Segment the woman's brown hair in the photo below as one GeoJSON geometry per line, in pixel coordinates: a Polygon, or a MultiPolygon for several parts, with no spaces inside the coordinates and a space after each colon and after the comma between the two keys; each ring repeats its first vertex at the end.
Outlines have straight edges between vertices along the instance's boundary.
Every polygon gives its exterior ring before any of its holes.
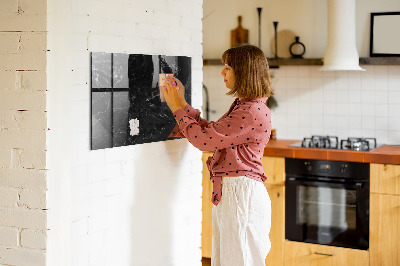
{"type": "Polygon", "coordinates": [[[274,94],[271,87],[271,80],[269,70],[268,62],[262,50],[255,46],[251,45],[240,45],[240,46],[226,50],[222,56],[222,62],[233,69],[235,77],[235,83],[234,88],[229,91],[226,95],[233,95],[240,98],[250,98],[252,99],[262,97],[268,97],[274,94]]]}

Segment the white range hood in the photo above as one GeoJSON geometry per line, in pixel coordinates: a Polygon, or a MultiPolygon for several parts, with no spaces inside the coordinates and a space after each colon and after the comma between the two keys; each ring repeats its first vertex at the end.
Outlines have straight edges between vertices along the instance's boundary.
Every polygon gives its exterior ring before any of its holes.
{"type": "Polygon", "coordinates": [[[356,13],[355,6],[356,8],[355,0],[328,0],[328,40],[327,47],[325,52],[323,65],[319,70],[328,71],[353,70],[362,71],[366,71],[359,66],[359,58],[356,46],[356,22],[355,17],[356,13]]]}

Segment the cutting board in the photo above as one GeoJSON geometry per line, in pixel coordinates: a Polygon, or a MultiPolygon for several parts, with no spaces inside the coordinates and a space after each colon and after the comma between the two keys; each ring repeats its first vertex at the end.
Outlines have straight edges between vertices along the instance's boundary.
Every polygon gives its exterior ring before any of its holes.
{"type": "Polygon", "coordinates": [[[241,24],[242,18],[241,16],[238,16],[238,27],[235,29],[231,31],[231,48],[235,47],[239,44],[249,43],[248,42],[249,37],[249,32],[248,30],[243,28],[241,24]]]}

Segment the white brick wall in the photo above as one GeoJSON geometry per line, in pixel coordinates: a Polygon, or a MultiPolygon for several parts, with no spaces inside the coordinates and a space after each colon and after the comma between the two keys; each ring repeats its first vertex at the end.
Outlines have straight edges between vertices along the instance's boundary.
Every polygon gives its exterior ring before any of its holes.
{"type": "Polygon", "coordinates": [[[46,1],[38,1],[32,2],[4,0],[0,4],[0,130],[0,265],[45,265],[45,248],[47,219],[46,204],[46,121],[46,44],[47,40],[46,27],[46,1]]]}
{"type": "Polygon", "coordinates": [[[42,249],[42,250],[46,249],[46,231],[32,230],[25,229],[21,231],[21,246],[28,248],[35,249],[42,249]]]}
{"type": "Polygon", "coordinates": [[[180,55],[192,57],[192,103],[197,108],[201,106],[202,62],[202,0],[152,0],[148,1],[126,0],[112,1],[71,0],[71,1],[48,1],[48,65],[47,69],[48,103],[47,166],[48,170],[48,217],[47,264],[60,266],[79,265],[201,265],[201,157],[201,153],[189,145],[185,139],[101,150],[90,151],[90,90],[89,86],[90,52],[105,52],[180,55]]]}
{"type": "Polygon", "coordinates": [[[17,248],[19,244],[19,230],[16,228],[7,228],[3,227],[1,228],[0,229],[0,247],[12,247],[17,248]]]}
{"type": "Polygon", "coordinates": [[[200,243],[201,201],[201,153],[187,144],[186,139],[96,151],[89,151],[90,96],[89,91],[89,51],[179,55],[192,56],[193,85],[192,102],[195,107],[201,106],[202,60],[202,1],[165,0],[151,1],[50,1],[29,2],[7,0],[1,2],[0,45],[0,150],[0,264],[11,265],[199,265],[201,260],[200,243]]]}
{"type": "Polygon", "coordinates": [[[18,202],[19,198],[19,193],[18,195],[19,189],[10,187],[0,187],[0,207],[4,207],[13,208],[17,207],[18,202]]]}

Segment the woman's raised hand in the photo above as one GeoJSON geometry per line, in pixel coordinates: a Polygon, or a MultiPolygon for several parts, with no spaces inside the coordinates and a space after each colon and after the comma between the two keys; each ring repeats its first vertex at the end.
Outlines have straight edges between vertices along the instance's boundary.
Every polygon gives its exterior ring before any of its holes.
{"type": "Polygon", "coordinates": [[[185,99],[185,89],[183,85],[180,80],[172,76],[168,76],[167,78],[173,85],[175,81],[175,83],[178,89],[178,93],[180,104],[182,107],[183,109],[187,104],[187,103],[185,99]]]}
{"type": "Polygon", "coordinates": [[[164,85],[161,89],[164,95],[167,105],[171,110],[173,114],[176,110],[185,108],[186,104],[186,102],[184,96],[184,88],[182,84],[178,79],[168,76],[166,81],[164,85]]]}

